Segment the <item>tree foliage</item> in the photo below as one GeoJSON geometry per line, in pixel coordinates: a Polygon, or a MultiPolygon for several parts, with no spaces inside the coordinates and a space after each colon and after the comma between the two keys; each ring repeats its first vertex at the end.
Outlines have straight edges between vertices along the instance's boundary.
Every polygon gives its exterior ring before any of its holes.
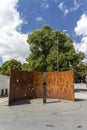
{"type": "Polygon", "coordinates": [[[25,63],[23,65],[22,63],[21,69],[24,71],[28,71],[29,69],[29,64],[25,63]]]}
{"type": "Polygon", "coordinates": [[[74,69],[75,77],[75,82],[80,83],[81,82],[85,82],[85,77],[87,74],[87,64],[83,62],[80,62],[77,66],[76,65],[74,69]]]}
{"type": "Polygon", "coordinates": [[[11,67],[12,69],[21,70],[21,63],[20,62],[13,59],[5,62],[4,62],[0,68],[0,73],[4,75],[9,75],[10,73],[11,67]]]}
{"type": "Polygon", "coordinates": [[[59,70],[61,71],[73,69],[74,71],[76,67],[84,58],[84,54],[80,52],[76,53],[74,48],[72,39],[67,35],[65,33],[61,32],[58,30],[54,30],[48,25],[44,25],[42,28],[34,31],[30,34],[29,33],[27,41],[30,46],[31,53],[27,59],[26,59],[29,64],[29,71],[56,71],[57,69],[57,57],[58,55],[59,66],[59,70]],[[58,37],[58,41],[57,43],[57,39],[58,37]],[[57,45],[58,43],[58,47],[57,49],[57,45]],[[57,52],[58,50],[58,54],[57,56],[57,52]]]}

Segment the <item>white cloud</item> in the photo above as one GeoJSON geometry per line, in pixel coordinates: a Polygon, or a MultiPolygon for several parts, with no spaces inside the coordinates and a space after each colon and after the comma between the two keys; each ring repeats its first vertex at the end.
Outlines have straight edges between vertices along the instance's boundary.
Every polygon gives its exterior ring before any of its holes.
{"type": "Polygon", "coordinates": [[[87,14],[83,14],[80,19],[80,20],[77,21],[77,25],[74,30],[77,36],[78,35],[85,35],[83,36],[87,35],[87,14]]]}
{"type": "Polygon", "coordinates": [[[87,14],[83,14],[79,20],[77,21],[77,25],[74,29],[74,32],[77,34],[75,35],[82,36],[81,42],[79,43],[74,43],[75,49],[79,51],[81,51],[85,53],[86,56],[87,54],[87,14]]]}
{"type": "Polygon", "coordinates": [[[16,7],[18,2],[18,0],[4,0],[2,1],[0,0],[0,18],[1,16],[0,21],[0,56],[2,59],[4,61],[12,59],[14,59],[18,60],[22,62],[25,62],[25,58],[29,55],[29,47],[27,43],[26,42],[27,38],[27,34],[23,34],[17,31],[18,30],[20,29],[22,24],[23,24],[24,21],[20,18],[20,16],[19,12],[18,12],[16,7]]]}
{"type": "Polygon", "coordinates": [[[72,11],[76,10],[80,7],[81,3],[79,5],[77,1],[78,0],[74,0],[73,7],[69,9],[71,10],[69,11],[72,11]]]}
{"type": "Polygon", "coordinates": [[[77,1],[78,0],[73,0],[73,6],[70,8],[67,7],[64,2],[61,2],[58,6],[58,8],[64,13],[65,17],[67,14],[76,10],[80,7],[81,3],[79,5],[77,1]]]}
{"type": "Polygon", "coordinates": [[[70,11],[66,8],[64,11],[64,15],[67,15],[69,12],[70,11]]]}
{"type": "Polygon", "coordinates": [[[64,6],[64,2],[61,2],[58,6],[58,7],[62,12],[63,10],[65,17],[69,12],[69,11],[65,5],[64,6]]]}
{"type": "Polygon", "coordinates": [[[42,0],[42,2],[41,7],[45,9],[49,8],[48,0],[42,0]]]}
{"type": "Polygon", "coordinates": [[[74,0],[74,10],[76,10],[80,7],[81,3],[79,5],[77,1],[78,0],[74,0]]]}
{"type": "Polygon", "coordinates": [[[63,1],[62,3],[61,3],[58,5],[59,9],[63,11],[64,5],[63,1]]]}
{"type": "Polygon", "coordinates": [[[36,18],[36,21],[39,22],[43,22],[45,20],[40,16],[36,18]]]}
{"type": "Polygon", "coordinates": [[[38,17],[37,16],[36,21],[42,21],[43,18],[42,17],[38,17]]]}
{"type": "Polygon", "coordinates": [[[45,8],[49,8],[49,4],[47,4],[46,3],[45,8]]]}

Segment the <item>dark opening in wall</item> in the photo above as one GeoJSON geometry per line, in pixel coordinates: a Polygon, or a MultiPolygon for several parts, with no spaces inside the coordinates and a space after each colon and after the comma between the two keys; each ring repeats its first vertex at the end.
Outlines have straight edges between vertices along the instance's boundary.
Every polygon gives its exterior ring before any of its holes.
{"type": "Polygon", "coordinates": [[[5,96],[9,95],[8,94],[8,89],[5,89],[5,96]]]}
{"type": "Polygon", "coordinates": [[[4,96],[4,89],[1,89],[1,96],[4,96]]]}

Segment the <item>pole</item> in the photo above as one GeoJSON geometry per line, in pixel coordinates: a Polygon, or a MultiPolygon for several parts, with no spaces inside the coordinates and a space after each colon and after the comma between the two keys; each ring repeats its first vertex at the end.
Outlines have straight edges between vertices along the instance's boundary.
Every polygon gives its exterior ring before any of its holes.
{"type": "MultiPolygon", "coordinates": [[[[57,38],[57,71],[59,71],[59,55],[58,52],[59,54],[59,50],[58,43],[59,45],[58,36],[59,32],[57,30],[56,34],[57,38]]],[[[61,32],[65,33],[69,30],[64,30],[61,32]]]]}
{"type": "Polygon", "coordinates": [[[43,76],[43,104],[46,104],[46,73],[44,71],[43,76]]]}
{"type": "Polygon", "coordinates": [[[59,62],[58,51],[58,41],[59,43],[58,38],[58,33],[57,36],[57,71],[59,71],[59,62]]]}

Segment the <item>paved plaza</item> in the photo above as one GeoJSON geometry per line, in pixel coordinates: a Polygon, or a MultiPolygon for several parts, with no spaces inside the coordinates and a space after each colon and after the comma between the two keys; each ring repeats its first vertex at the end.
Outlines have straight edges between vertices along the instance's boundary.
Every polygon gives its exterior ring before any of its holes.
{"type": "Polygon", "coordinates": [[[8,100],[8,98],[0,98],[0,130],[79,130],[87,130],[87,89],[85,84],[81,84],[79,85],[75,85],[75,102],[71,101],[62,100],[56,99],[47,99],[47,103],[45,104],[43,104],[43,100],[41,99],[34,99],[30,101],[30,104],[25,104],[10,106],[10,108],[7,104],[8,100]]]}

